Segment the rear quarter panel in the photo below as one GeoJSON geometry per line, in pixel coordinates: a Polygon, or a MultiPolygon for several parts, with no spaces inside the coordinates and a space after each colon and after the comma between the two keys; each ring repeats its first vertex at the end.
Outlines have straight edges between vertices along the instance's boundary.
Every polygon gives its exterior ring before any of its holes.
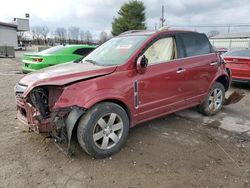
{"type": "Polygon", "coordinates": [[[55,64],[59,64],[68,62],[76,60],[81,58],[83,56],[72,54],[57,54],[56,56],[56,60],[55,64]]]}
{"type": "Polygon", "coordinates": [[[232,77],[235,79],[250,80],[250,58],[231,57],[225,57],[224,59],[227,64],[227,66],[232,72],[232,77]]]}

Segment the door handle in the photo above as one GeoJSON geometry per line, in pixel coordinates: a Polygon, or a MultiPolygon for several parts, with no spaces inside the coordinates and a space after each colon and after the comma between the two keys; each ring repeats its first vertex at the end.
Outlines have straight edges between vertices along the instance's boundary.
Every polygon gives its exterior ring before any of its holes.
{"type": "Polygon", "coordinates": [[[186,69],[180,68],[175,72],[178,74],[186,71],[186,69]]]}
{"type": "Polygon", "coordinates": [[[210,66],[218,65],[218,62],[212,62],[211,61],[210,66]]]}

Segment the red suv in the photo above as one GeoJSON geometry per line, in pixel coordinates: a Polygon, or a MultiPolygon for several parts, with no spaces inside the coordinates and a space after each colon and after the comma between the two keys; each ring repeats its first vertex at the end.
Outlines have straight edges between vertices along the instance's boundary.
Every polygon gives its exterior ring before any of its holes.
{"type": "Polygon", "coordinates": [[[224,64],[220,57],[215,53],[206,35],[194,32],[174,30],[165,30],[161,31],[132,31],[126,32],[106,42],[80,61],[65,64],[52,67],[24,76],[15,87],[15,92],[19,119],[24,122],[35,132],[49,132],[60,146],[66,145],[68,153],[73,130],[76,130],[79,144],[87,153],[97,158],[107,157],[119,151],[124,144],[128,136],[129,128],[146,121],[187,108],[198,106],[199,111],[206,115],[214,115],[221,109],[230,83],[230,71],[226,69],[224,64]]]}

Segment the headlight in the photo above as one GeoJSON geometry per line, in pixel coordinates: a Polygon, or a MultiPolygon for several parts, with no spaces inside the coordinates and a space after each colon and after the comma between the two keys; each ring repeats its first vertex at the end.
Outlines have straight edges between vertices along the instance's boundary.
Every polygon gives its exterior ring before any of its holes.
{"type": "Polygon", "coordinates": [[[20,94],[24,93],[24,92],[27,88],[28,86],[27,85],[17,84],[16,85],[14,89],[15,93],[16,94],[20,94]]]}

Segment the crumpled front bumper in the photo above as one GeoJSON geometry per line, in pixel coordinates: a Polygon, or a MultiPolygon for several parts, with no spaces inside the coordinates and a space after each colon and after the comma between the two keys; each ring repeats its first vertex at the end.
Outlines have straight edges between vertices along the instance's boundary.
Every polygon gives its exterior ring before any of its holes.
{"type": "Polygon", "coordinates": [[[20,121],[26,125],[32,130],[37,133],[46,133],[50,131],[51,127],[50,123],[51,121],[51,119],[50,118],[39,121],[35,118],[39,115],[39,112],[30,104],[24,99],[22,97],[18,96],[16,96],[17,112],[17,117],[20,121]]]}

